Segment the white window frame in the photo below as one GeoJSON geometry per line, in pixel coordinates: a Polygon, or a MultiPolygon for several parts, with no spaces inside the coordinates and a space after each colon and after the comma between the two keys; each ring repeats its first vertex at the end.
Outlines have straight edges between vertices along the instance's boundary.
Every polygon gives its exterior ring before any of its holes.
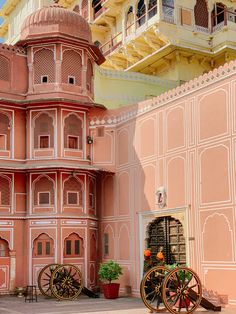
{"type": "Polygon", "coordinates": [[[75,76],[70,76],[69,74],[68,79],[68,84],[71,85],[76,85],[76,80],[75,76]],[[74,83],[73,84],[69,82],[70,78],[73,78],[74,79],[74,83]]]}
{"type": "Polygon", "coordinates": [[[50,193],[51,195],[50,191],[40,191],[42,192],[38,192],[38,206],[50,206],[50,193]],[[49,203],[47,204],[40,204],[40,201],[39,203],[40,199],[40,194],[46,194],[46,192],[49,196],[49,203]]]}
{"type": "Polygon", "coordinates": [[[0,137],[1,135],[4,139],[4,149],[0,149],[0,151],[6,151],[7,149],[7,135],[5,134],[0,134],[0,137]]]}
{"type": "Polygon", "coordinates": [[[77,136],[69,134],[68,136],[67,134],[67,148],[73,150],[81,150],[79,147],[79,142],[80,136],[77,136]],[[76,148],[72,149],[74,148],[69,148],[69,137],[76,138],[77,138],[77,148],[76,148]]]}
{"type": "Polygon", "coordinates": [[[47,75],[41,75],[41,84],[47,84],[49,80],[49,76],[47,75]],[[47,82],[43,82],[43,78],[46,77],[47,77],[47,82]]]}
{"type": "Polygon", "coordinates": [[[78,191],[67,191],[67,205],[70,206],[79,206],[80,202],[80,196],[78,191]],[[77,195],[77,203],[75,204],[69,204],[69,193],[73,193],[77,195]]]}
{"type": "Polygon", "coordinates": [[[51,145],[50,140],[50,135],[49,134],[41,135],[43,134],[39,135],[38,136],[38,149],[44,150],[45,149],[50,149],[50,143],[51,145]],[[40,145],[40,138],[42,137],[46,137],[47,136],[49,140],[49,147],[47,148],[41,148],[40,145]]]}

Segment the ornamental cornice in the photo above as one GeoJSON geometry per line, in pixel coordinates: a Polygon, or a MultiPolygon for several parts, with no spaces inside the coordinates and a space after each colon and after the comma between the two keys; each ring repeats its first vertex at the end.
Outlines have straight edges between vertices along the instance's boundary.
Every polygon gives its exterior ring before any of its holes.
{"type": "Polygon", "coordinates": [[[198,77],[186,83],[160,95],[152,99],[146,100],[139,103],[130,107],[130,109],[117,115],[115,115],[111,109],[110,113],[110,117],[108,114],[104,117],[93,117],[90,121],[90,127],[103,126],[117,126],[130,120],[138,117],[151,111],[155,109],[163,106],[181,97],[192,93],[202,88],[233,75],[236,73],[236,61],[231,61],[220,67],[198,77]]]}
{"type": "Polygon", "coordinates": [[[104,69],[101,67],[97,66],[96,68],[99,73],[100,74],[104,77],[114,79],[118,79],[141,82],[157,84],[164,87],[174,88],[177,84],[177,82],[175,81],[163,79],[155,76],[147,75],[141,73],[133,72],[127,72],[112,70],[104,69]]]}
{"type": "Polygon", "coordinates": [[[26,55],[27,54],[26,50],[22,47],[13,45],[1,44],[0,45],[0,52],[3,51],[3,52],[7,52],[18,53],[26,55]]]}

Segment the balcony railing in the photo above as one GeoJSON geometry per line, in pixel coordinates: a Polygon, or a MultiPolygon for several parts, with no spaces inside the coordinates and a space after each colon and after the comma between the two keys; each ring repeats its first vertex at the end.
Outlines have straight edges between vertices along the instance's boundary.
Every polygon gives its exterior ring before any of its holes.
{"type": "Polygon", "coordinates": [[[101,46],[100,48],[104,55],[105,56],[109,54],[117,48],[121,46],[122,42],[122,32],[119,33],[113,37],[108,41],[101,46]]]}

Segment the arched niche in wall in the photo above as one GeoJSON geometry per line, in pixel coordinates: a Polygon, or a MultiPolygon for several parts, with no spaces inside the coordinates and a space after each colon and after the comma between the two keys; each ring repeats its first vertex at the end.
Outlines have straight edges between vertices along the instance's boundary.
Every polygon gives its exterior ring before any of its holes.
{"type": "Polygon", "coordinates": [[[215,147],[210,147],[202,151],[200,155],[200,190],[201,204],[206,204],[214,202],[221,202],[230,201],[231,197],[230,189],[229,156],[229,150],[227,146],[223,145],[219,145],[215,147]]]}
{"type": "Polygon", "coordinates": [[[43,258],[52,257],[54,256],[54,241],[49,235],[45,233],[41,233],[33,242],[33,257],[43,258]]]}
{"type": "Polygon", "coordinates": [[[66,50],[63,52],[62,63],[62,70],[61,68],[62,77],[61,79],[63,84],[69,84],[78,86],[82,86],[82,58],[79,52],[69,49],[71,50],[66,50]]]}
{"type": "Polygon", "coordinates": [[[50,49],[43,48],[43,49],[38,50],[34,53],[33,60],[33,78],[34,84],[39,84],[54,83],[55,81],[55,68],[54,51],[50,49]]]}
{"type": "Polygon", "coordinates": [[[40,175],[33,183],[33,206],[36,207],[50,207],[54,206],[55,202],[55,183],[49,176],[45,175],[40,175]]]}
{"type": "Polygon", "coordinates": [[[130,206],[129,202],[130,198],[130,190],[129,173],[127,172],[123,172],[119,175],[118,179],[118,183],[119,207],[119,215],[129,215],[130,206]]]}
{"type": "Polygon", "coordinates": [[[114,178],[112,175],[108,175],[104,178],[103,183],[103,216],[114,216],[114,178]]]}
{"type": "MultiPolygon", "coordinates": [[[[11,121],[10,117],[5,113],[6,112],[0,111],[0,150],[6,151],[4,150],[10,150],[11,144],[11,121]]],[[[0,64],[0,68],[1,70],[1,66],[0,64]]]]}
{"type": "Polygon", "coordinates": [[[119,165],[127,164],[129,160],[129,136],[128,131],[127,129],[123,129],[118,132],[117,142],[118,140],[118,147],[117,151],[118,155],[118,161],[119,165]]]}
{"type": "Polygon", "coordinates": [[[83,122],[82,118],[77,115],[78,114],[71,113],[64,118],[64,148],[74,150],[82,150],[83,148],[83,122]]]}
{"type": "Polygon", "coordinates": [[[167,203],[169,208],[179,207],[187,205],[186,204],[186,162],[184,158],[179,156],[168,160],[167,165],[167,203]]]}
{"type": "Polygon", "coordinates": [[[5,175],[0,173],[0,207],[7,207],[11,206],[11,201],[12,187],[12,183],[9,177],[5,175]]]}
{"type": "Polygon", "coordinates": [[[122,260],[130,260],[130,244],[131,242],[129,228],[126,224],[122,224],[120,227],[118,239],[119,243],[119,259],[122,260]]]}
{"type": "Polygon", "coordinates": [[[63,206],[69,207],[74,206],[79,207],[83,207],[84,201],[84,186],[80,179],[75,176],[70,176],[70,177],[66,179],[63,183],[63,206]]]}
{"type": "Polygon", "coordinates": [[[53,148],[54,146],[54,117],[49,114],[48,112],[41,112],[34,118],[33,123],[33,145],[34,149],[44,149],[53,148]]]}
{"type": "Polygon", "coordinates": [[[213,214],[208,216],[204,222],[202,235],[203,255],[203,260],[205,261],[220,262],[218,261],[225,262],[233,262],[233,231],[229,220],[226,215],[218,213],[213,214]]]}
{"type": "Polygon", "coordinates": [[[182,106],[178,106],[168,111],[167,116],[167,122],[166,126],[167,134],[167,150],[171,150],[183,147],[185,144],[185,116],[184,109],[182,106]]]}

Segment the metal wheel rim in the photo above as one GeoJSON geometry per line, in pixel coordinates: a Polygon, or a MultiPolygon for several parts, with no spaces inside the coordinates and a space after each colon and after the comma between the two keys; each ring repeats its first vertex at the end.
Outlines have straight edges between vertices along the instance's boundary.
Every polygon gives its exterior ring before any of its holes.
{"type": "Polygon", "coordinates": [[[164,266],[158,266],[151,268],[145,275],[142,280],[140,286],[140,292],[142,300],[146,307],[150,309],[152,311],[157,313],[160,312],[166,311],[166,307],[162,303],[162,287],[163,283],[166,273],[167,273],[171,272],[164,266]]]}
{"type": "MultiPolygon", "coordinates": [[[[57,264],[51,263],[53,264],[49,264],[42,268],[39,274],[38,279],[38,287],[42,295],[49,297],[52,297],[51,288],[50,284],[51,276],[49,276],[49,274],[46,273],[46,271],[53,267],[57,268],[61,264],[57,264]],[[42,278],[45,273],[47,277],[48,276],[48,279],[44,278],[42,278]],[[48,283],[43,283],[43,281],[48,281],[48,283]],[[46,288],[46,289],[44,288],[45,286],[46,288]]],[[[51,271],[50,270],[50,275],[53,275],[52,274],[55,269],[51,271]]]]}
{"type": "Polygon", "coordinates": [[[65,264],[56,268],[53,273],[50,282],[51,290],[53,295],[59,300],[72,300],[77,298],[81,292],[84,286],[82,276],[80,269],[76,266],[71,264],[65,264]],[[62,292],[60,292],[59,293],[59,289],[62,289],[62,292]],[[79,280],[79,282],[75,280],[75,278],[79,280]],[[70,292],[74,293],[70,295],[70,292]],[[68,267],[69,271],[67,269],[68,267]]]}
{"type": "Polygon", "coordinates": [[[171,271],[166,277],[163,284],[162,291],[163,302],[165,306],[170,313],[175,314],[180,312],[184,314],[190,314],[194,312],[200,304],[202,299],[202,287],[200,279],[196,273],[192,269],[185,267],[180,267],[171,271]],[[196,296],[196,300],[192,299],[193,294],[190,290],[195,288],[197,291],[194,292],[194,294],[196,296]],[[191,279],[185,278],[187,273],[191,275],[191,279]],[[181,279],[179,274],[182,270],[183,278],[181,279]],[[174,293],[171,295],[172,291],[174,293]]]}

